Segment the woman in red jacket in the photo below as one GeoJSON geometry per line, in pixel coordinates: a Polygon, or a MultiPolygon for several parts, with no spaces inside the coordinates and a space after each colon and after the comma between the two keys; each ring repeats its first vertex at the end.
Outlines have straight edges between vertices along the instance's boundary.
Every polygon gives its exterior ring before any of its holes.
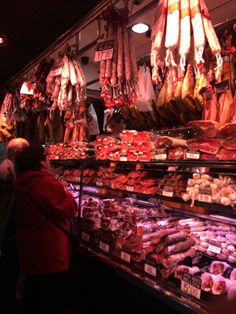
{"type": "Polygon", "coordinates": [[[71,194],[65,191],[62,185],[55,179],[50,170],[50,166],[43,147],[39,146],[29,146],[21,151],[16,158],[16,163],[17,175],[14,187],[15,189],[16,213],[18,221],[17,232],[17,244],[21,271],[26,274],[25,309],[25,313],[51,313],[49,314],[58,313],[59,302],[62,297],[61,293],[65,287],[66,272],[68,271],[70,263],[71,249],[70,241],[67,234],[62,230],[56,224],[69,231],[70,227],[70,218],[75,217],[78,211],[76,202],[71,194]]]}

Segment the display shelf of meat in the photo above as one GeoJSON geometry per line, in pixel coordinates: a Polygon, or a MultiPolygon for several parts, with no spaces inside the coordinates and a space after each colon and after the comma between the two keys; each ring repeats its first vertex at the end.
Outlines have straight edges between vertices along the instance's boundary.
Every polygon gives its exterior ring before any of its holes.
{"type": "MultiPolygon", "coordinates": [[[[235,184],[234,173],[227,175],[208,173],[189,171],[189,167],[181,169],[182,173],[170,171],[169,167],[158,167],[158,169],[147,169],[134,163],[117,163],[90,161],[84,161],[80,169],[73,168],[71,164],[62,176],[74,185],[74,189],[80,192],[81,242],[82,247],[99,258],[128,273],[135,278],[139,278],[142,284],[151,286],[158,295],[168,295],[179,304],[183,303],[194,312],[207,312],[207,307],[213,299],[231,299],[235,295],[236,283],[234,276],[236,265],[236,225],[234,205],[235,201],[235,184]],[[228,267],[219,274],[212,266],[213,261],[218,268],[228,267]],[[191,275],[187,287],[184,281],[186,272],[191,275]],[[201,300],[196,299],[201,294],[201,300]]],[[[157,163],[149,163],[157,167],[157,163]]]]}
{"type": "Polygon", "coordinates": [[[236,194],[235,173],[228,175],[224,175],[213,173],[208,173],[192,172],[200,169],[194,167],[190,173],[189,168],[183,169],[179,172],[169,168],[163,168],[159,167],[158,171],[149,169],[133,170],[128,167],[116,165],[116,167],[106,167],[96,164],[89,167],[82,166],[78,169],[71,167],[66,168],[63,174],[63,178],[69,182],[79,183],[83,174],[82,180],[85,185],[84,189],[90,193],[123,198],[131,196],[137,199],[156,203],[158,202],[168,206],[188,211],[194,211],[201,214],[219,214],[229,217],[236,217],[235,207],[236,199],[236,194]]]}
{"type": "MultiPolygon", "coordinates": [[[[166,208],[161,205],[151,206],[147,201],[145,206],[139,206],[129,203],[127,199],[120,201],[108,198],[85,195],[82,201],[82,231],[81,236],[83,248],[88,247],[94,254],[109,260],[119,268],[123,265],[130,273],[144,281],[148,278],[155,282],[154,288],[172,297],[174,292],[175,300],[180,294],[182,302],[185,297],[185,303],[192,303],[193,311],[204,312],[211,299],[231,298],[234,293],[235,289],[234,269],[236,265],[235,250],[236,229],[234,220],[230,220],[226,223],[219,222],[216,217],[202,219],[202,217],[192,217],[186,213],[166,208]],[[186,294],[181,289],[183,271],[193,275],[201,281],[201,300],[195,300],[191,295],[186,298],[186,294]]],[[[190,289],[194,296],[199,290],[190,289]]]]}

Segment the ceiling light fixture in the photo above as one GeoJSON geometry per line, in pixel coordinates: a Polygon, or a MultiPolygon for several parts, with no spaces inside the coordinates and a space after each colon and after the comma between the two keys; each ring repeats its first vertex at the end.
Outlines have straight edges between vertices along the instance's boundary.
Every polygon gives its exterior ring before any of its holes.
{"type": "Polygon", "coordinates": [[[145,33],[149,30],[149,26],[146,24],[142,22],[138,22],[140,23],[137,23],[132,26],[132,30],[133,32],[141,34],[141,33],[145,33]]]}
{"type": "Polygon", "coordinates": [[[8,45],[8,37],[4,34],[0,34],[0,46],[4,46],[8,45]]]}

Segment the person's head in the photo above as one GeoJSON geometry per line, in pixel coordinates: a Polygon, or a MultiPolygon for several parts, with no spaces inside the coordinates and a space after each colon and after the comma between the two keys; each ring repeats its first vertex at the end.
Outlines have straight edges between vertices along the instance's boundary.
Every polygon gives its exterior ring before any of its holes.
{"type": "Polygon", "coordinates": [[[7,143],[6,150],[7,158],[11,160],[12,161],[14,161],[16,157],[16,155],[19,151],[25,147],[29,146],[29,144],[27,140],[23,138],[15,138],[11,140],[7,143]]]}
{"type": "Polygon", "coordinates": [[[32,171],[44,169],[50,170],[50,164],[48,159],[44,148],[40,145],[36,144],[37,145],[31,145],[22,149],[16,156],[15,163],[17,172],[21,172],[32,171]]]}

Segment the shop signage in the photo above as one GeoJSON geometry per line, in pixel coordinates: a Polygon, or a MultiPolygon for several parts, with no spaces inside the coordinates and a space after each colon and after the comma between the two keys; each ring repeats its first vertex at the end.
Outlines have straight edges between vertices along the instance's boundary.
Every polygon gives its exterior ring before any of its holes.
{"type": "Polygon", "coordinates": [[[212,201],[212,195],[211,188],[207,187],[203,188],[199,188],[199,191],[198,200],[202,202],[207,202],[211,203],[212,201]]]}
{"type": "Polygon", "coordinates": [[[200,278],[196,276],[190,274],[186,272],[183,272],[183,274],[181,282],[181,290],[187,294],[192,296],[200,300],[201,296],[201,282],[202,282],[200,278]]]}
{"type": "Polygon", "coordinates": [[[108,41],[104,41],[97,43],[97,45],[95,53],[94,61],[97,62],[104,60],[107,60],[112,59],[114,47],[114,41],[112,40],[106,40],[108,41]]]}

